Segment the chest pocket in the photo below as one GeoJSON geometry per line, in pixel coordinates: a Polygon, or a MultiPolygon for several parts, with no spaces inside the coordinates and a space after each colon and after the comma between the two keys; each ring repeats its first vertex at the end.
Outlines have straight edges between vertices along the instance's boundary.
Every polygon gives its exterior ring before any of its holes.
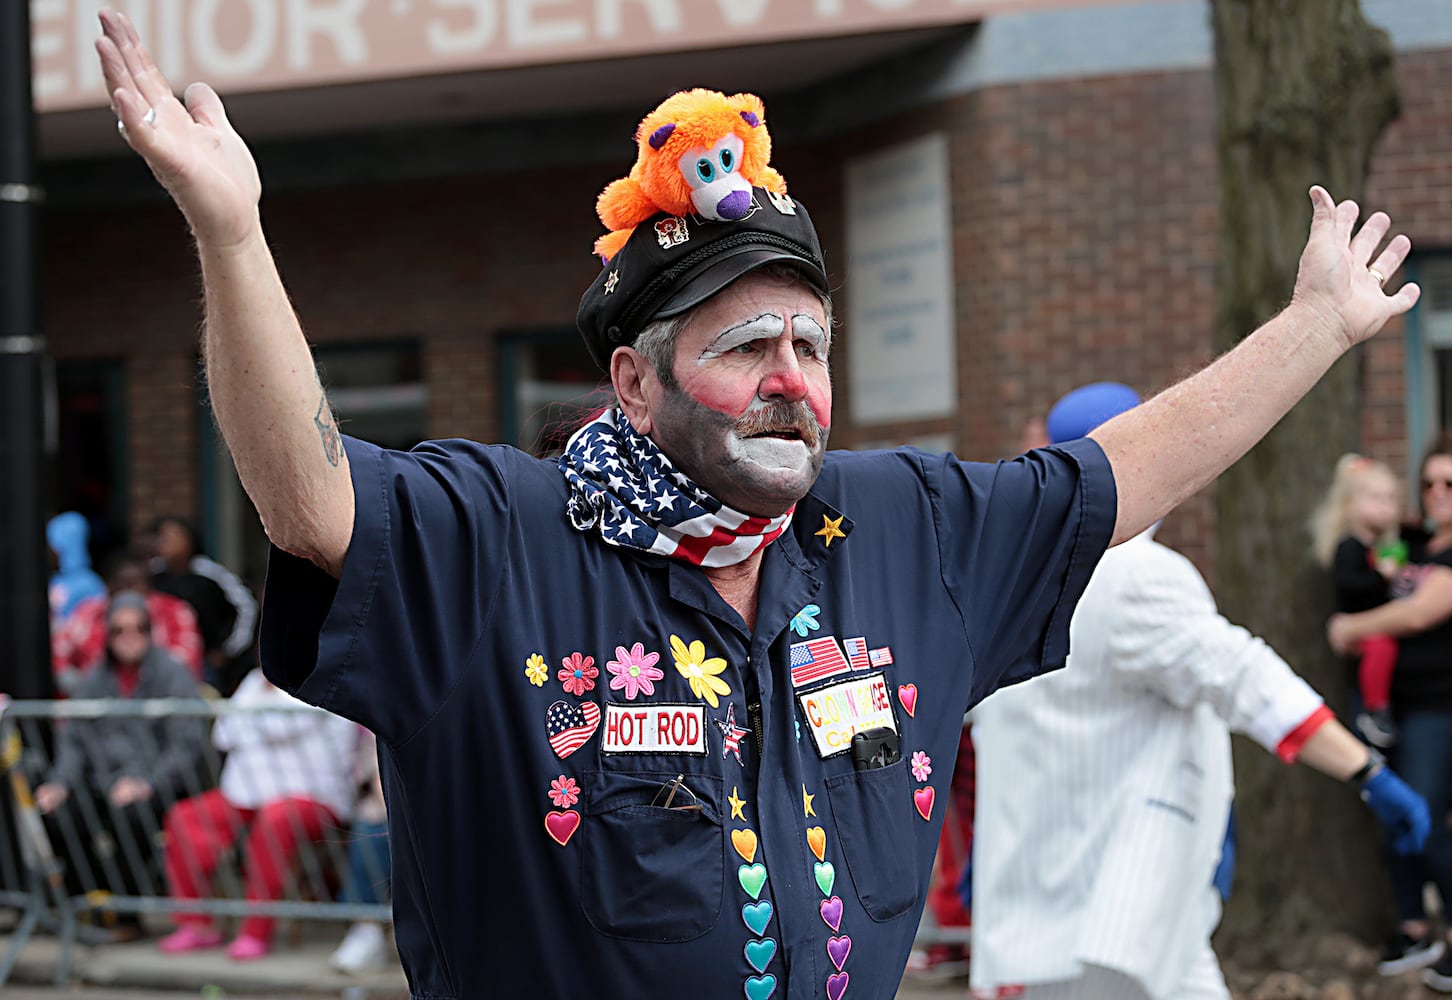
{"type": "Polygon", "coordinates": [[[914,907],[920,897],[917,882],[917,821],[906,758],[886,767],[844,773],[828,778],[825,782],[837,835],[855,890],[868,916],[881,923],[892,919],[914,907]]]}
{"type": "Polygon", "coordinates": [[[585,916],[596,930],[611,937],[656,942],[684,942],[701,936],[716,926],[723,908],[726,838],[720,809],[722,782],[717,776],[687,775],[684,782],[690,791],[678,790],[672,805],[700,804],[700,810],[663,807],[668,793],[661,790],[676,778],[677,772],[639,772],[627,774],[594,770],[586,773],[585,821],[578,834],[581,850],[581,903],[585,916]]]}

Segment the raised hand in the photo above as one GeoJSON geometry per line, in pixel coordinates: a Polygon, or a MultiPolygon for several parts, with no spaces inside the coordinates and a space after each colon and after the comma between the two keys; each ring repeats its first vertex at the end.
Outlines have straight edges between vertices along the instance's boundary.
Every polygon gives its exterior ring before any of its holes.
{"type": "Polygon", "coordinates": [[[1310,189],[1313,213],[1309,238],[1300,259],[1293,301],[1308,306],[1325,315],[1343,330],[1348,346],[1364,341],[1379,331],[1388,319],[1408,311],[1420,297],[1420,289],[1415,283],[1406,283],[1393,295],[1386,294],[1382,286],[1393,276],[1411,250],[1410,238],[1398,233],[1378,255],[1377,251],[1390,227],[1390,219],[1384,212],[1374,212],[1353,235],[1360,208],[1352,200],[1336,204],[1326,190],[1318,185],[1310,189]]]}
{"type": "Polygon", "coordinates": [[[166,188],[187,219],[198,242],[209,249],[223,251],[241,244],[257,231],[260,181],[256,165],[244,142],[228,122],[219,96],[206,84],[194,83],[187,88],[183,103],[178,101],[129,20],[116,10],[106,9],[99,14],[103,33],[95,45],[123,138],[143,157],[158,180],[166,188]]]}

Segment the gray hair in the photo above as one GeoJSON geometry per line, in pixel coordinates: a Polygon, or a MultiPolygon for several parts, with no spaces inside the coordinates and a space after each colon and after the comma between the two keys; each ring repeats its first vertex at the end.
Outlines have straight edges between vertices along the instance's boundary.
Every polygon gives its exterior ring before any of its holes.
{"type": "MultiPolygon", "coordinates": [[[[704,302],[678,315],[652,321],[643,328],[632,345],[651,365],[665,387],[674,388],[677,384],[673,369],[677,337],[704,302]]],[[[752,271],[785,281],[805,284],[799,271],[788,263],[771,263],[752,271]]],[[[831,344],[831,332],[834,322],[831,295],[807,284],[817,294],[824,311],[829,349],[831,344]]]]}

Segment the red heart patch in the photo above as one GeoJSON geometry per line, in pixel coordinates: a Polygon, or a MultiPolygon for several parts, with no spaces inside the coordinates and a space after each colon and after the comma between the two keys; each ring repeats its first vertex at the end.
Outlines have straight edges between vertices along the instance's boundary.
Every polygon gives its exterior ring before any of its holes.
{"type": "Polygon", "coordinates": [[[581,822],[581,815],[574,811],[550,811],[545,818],[545,826],[548,834],[556,842],[562,846],[566,845],[579,827],[581,822]]]}
{"type": "Polygon", "coordinates": [[[914,801],[916,808],[920,815],[925,821],[929,820],[935,800],[935,793],[931,785],[914,791],[914,801]]]}
{"type": "Polygon", "coordinates": [[[899,699],[904,709],[910,717],[915,717],[915,709],[918,692],[917,688],[915,684],[907,684],[905,685],[899,685],[898,690],[899,699]]]}

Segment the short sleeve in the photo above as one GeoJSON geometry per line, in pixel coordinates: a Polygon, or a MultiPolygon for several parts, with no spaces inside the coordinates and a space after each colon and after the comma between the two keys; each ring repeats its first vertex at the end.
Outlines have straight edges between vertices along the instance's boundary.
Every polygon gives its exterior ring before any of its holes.
{"type": "Polygon", "coordinates": [[[1117,514],[1117,494],[1110,464],[1098,444],[1087,437],[1055,447],[1031,451],[1018,459],[994,464],[965,463],[948,456],[925,471],[936,498],[944,582],[958,603],[975,659],[973,704],[996,689],[1062,666],[1067,656],[1070,617],[1097,563],[1111,541],[1117,514]]]}
{"type": "Polygon", "coordinates": [[[487,622],[500,575],[504,535],[510,515],[509,492],[499,464],[507,450],[461,441],[428,442],[408,452],[386,450],[345,436],[355,495],[355,520],[341,578],[337,581],[309,562],[272,547],[264,592],[261,656],[265,673],[275,684],[304,701],[364,725],[392,744],[406,739],[440,708],[455,684],[487,622]]]}

